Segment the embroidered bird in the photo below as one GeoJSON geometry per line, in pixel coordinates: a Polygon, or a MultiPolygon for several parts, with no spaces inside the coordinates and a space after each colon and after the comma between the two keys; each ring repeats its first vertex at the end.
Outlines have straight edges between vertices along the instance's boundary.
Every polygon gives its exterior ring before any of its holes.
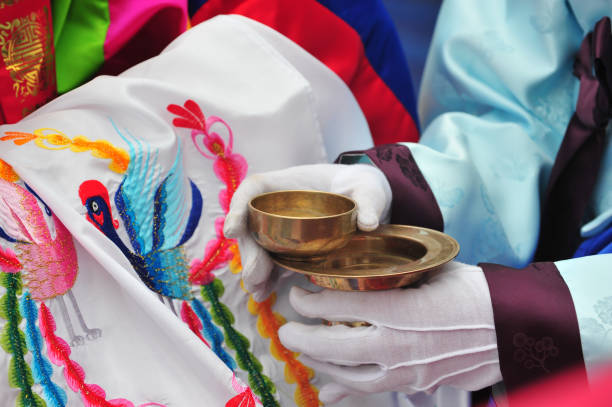
{"type": "Polygon", "coordinates": [[[191,299],[187,260],[183,248],[184,243],[190,239],[200,219],[202,208],[202,196],[196,185],[183,174],[181,149],[179,144],[173,166],[162,179],[162,171],[157,162],[157,154],[153,154],[147,144],[128,135],[124,136],[115,125],[117,132],[129,146],[130,162],[125,175],[114,195],[114,202],[128,236],[131,248],[122,240],[116,230],[120,223],[114,219],[108,189],[98,180],[89,180],[82,183],[79,188],[79,195],[83,204],[86,208],[88,221],[105,234],[122,252],[130,262],[138,275],[148,288],[160,295],[160,299],[167,298],[170,308],[176,313],[171,299],[191,299]]]}
{"type": "Polygon", "coordinates": [[[41,199],[27,185],[23,186],[0,178],[0,238],[13,244],[16,255],[22,267],[12,272],[21,272],[23,281],[34,300],[42,301],[55,298],[58,303],[73,346],[84,344],[85,337],[75,333],[64,298],[64,294],[69,298],[78,321],[88,340],[93,340],[101,336],[101,329],[90,329],[84,319],[72,290],[78,274],[78,264],[76,250],[70,233],[62,223],[41,199]]]}

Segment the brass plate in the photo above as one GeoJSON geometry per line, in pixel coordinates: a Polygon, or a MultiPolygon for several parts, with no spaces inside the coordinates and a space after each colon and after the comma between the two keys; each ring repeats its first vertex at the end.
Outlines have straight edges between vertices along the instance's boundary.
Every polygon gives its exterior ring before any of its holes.
{"type": "Polygon", "coordinates": [[[459,251],[459,244],[450,236],[434,230],[420,227],[397,225],[383,225],[371,232],[357,232],[346,246],[329,254],[321,260],[294,260],[272,255],[273,261],[280,266],[307,276],[312,283],[327,288],[351,291],[360,291],[383,290],[406,286],[417,281],[426,273],[436,269],[455,258],[459,251]]]}

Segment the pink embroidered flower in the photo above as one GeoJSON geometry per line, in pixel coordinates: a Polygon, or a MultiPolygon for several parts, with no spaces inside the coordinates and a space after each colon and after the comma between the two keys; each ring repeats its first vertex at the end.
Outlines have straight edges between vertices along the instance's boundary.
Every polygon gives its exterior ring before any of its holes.
{"type": "Polygon", "coordinates": [[[230,249],[235,240],[225,238],[223,234],[223,228],[224,218],[220,217],[215,220],[215,229],[217,237],[209,241],[206,246],[203,260],[197,259],[193,260],[190,267],[189,280],[192,284],[206,285],[212,283],[215,277],[213,271],[224,267],[232,259],[234,254],[230,249]]]}
{"type": "Polygon", "coordinates": [[[173,118],[173,125],[191,129],[191,137],[194,145],[201,155],[208,159],[214,160],[213,169],[218,178],[226,184],[226,189],[220,190],[219,199],[222,208],[227,213],[229,209],[229,204],[234,193],[241,181],[245,178],[248,166],[244,157],[239,154],[233,153],[233,133],[228,124],[221,118],[214,116],[206,118],[196,102],[189,100],[182,106],[174,104],[168,105],[167,110],[180,117],[173,118]],[[227,144],[217,132],[213,130],[213,126],[220,129],[224,128],[227,133],[227,144]]]}

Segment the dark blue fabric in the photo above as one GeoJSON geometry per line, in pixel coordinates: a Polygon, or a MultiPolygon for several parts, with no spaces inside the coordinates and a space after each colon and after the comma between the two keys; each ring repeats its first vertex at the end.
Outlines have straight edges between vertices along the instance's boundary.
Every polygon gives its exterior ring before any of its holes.
{"type": "Polygon", "coordinates": [[[575,254],[574,257],[581,257],[590,255],[599,254],[612,253],[612,224],[598,234],[592,237],[587,239],[580,245],[575,254]]]}
{"type": "Polygon", "coordinates": [[[366,55],[375,72],[379,75],[410,114],[418,128],[418,121],[414,91],[411,77],[397,32],[391,19],[381,0],[317,0],[349,25],[358,33],[364,46],[366,55]]]}
{"type": "Polygon", "coordinates": [[[408,67],[410,71],[414,88],[418,92],[422,78],[427,55],[431,42],[439,10],[442,0],[382,0],[386,8],[394,23],[402,45],[403,51],[406,57],[408,67]]]}
{"type": "Polygon", "coordinates": [[[206,0],[188,0],[188,13],[190,17],[194,17],[193,16],[200,8],[203,5],[208,1],[206,0]]]}

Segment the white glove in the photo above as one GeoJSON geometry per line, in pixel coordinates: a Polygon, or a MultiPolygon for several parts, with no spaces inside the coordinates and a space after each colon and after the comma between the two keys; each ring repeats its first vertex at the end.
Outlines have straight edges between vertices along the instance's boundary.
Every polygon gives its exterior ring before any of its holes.
{"type": "Polygon", "coordinates": [[[386,219],[389,214],[392,194],[390,186],[384,174],[376,167],[363,164],[350,165],[332,164],[316,164],[292,167],[287,169],[253,175],[243,181],[233,196],[228,214],[224,226],[224,236],[238,240],[243,270],[242,276],[245,288],[253,294],[255,300],[260,301],[266,298],[274,288],[275,282],[269,278],[273,265],[266,251],[256,244],[247,228],[247,207],[250,200],[259,194],[279,190],[317,190],[347,195],[357,203],[357,225],[359,229],[366,231],[374,230],[382,219],[386,219]]]}
{"type": "Polygon", "coordinates": [[[419,286],[412,288],[372,292],[349,292],[325,290],[315,294],[294,286],[290,294],[291,303],[298,313],[310,318],[322,318],[329,321],[366,321],[372,325],[363,327],[308,325],[290,322],[281,327],[279,334],[282,343],[291,350],[302,353],[301,360],[318,372],[330,375],[333,381],[320,389],[320,400],[324,403],[333,403],[350,394],[362,394],[389,391],[398,391],[410,394],[422,391],[432,393],[439,385],[448,385],[466,390],[477,390],[502,380],[501,376],[491,301],[487,283],[480,267],[451,262],[419,286]]]}

